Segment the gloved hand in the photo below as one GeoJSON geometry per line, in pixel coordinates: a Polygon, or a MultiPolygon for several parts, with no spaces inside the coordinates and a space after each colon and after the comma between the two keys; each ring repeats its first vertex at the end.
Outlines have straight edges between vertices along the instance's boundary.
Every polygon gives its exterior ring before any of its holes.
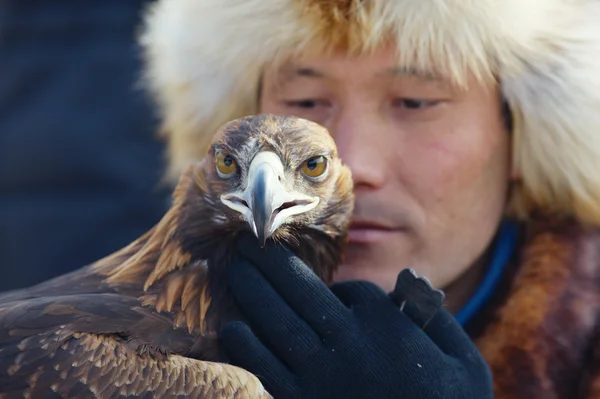
{"type": "Polygon", "coordinates": [[[275,398],[405,398],[416,399],[443,398],[447,399],[470,398],[482,399],[493,398],[491,374],[480,354],[458,323],[442,306],[443,294],[407,269],[400,273],[394,292],[389,295],[370,282],[347,282],[334,284],[329,288],[300,260],[281,246],[268,245],[262,250],[254,237],[242,236],[238,246],[242,257],[231,262],[228,274],[230,288],[252,329],[242,322],[229,323],[221,332],[221,346],[231,363],[246,369],[256,375],[275,398]]]}

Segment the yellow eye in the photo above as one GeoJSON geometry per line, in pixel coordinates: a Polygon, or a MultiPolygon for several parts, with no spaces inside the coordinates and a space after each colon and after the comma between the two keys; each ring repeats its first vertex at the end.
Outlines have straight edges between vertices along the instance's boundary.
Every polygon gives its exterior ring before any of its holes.
{"type": "Polygon", "coordinates": [[[220,177],[225,178],[230,177],[237,169],[237,165],[233,157],[227,153],[219,151],[215,155],[215,159],[217,171],[220,177]]]}
{"type": "Polygon", "coordinates": [[[301,169],[304,174],[310,178],[317,178],[324,174],[326,170],[327,164],[327,159],[323,156],[316,156],[307,160],[302,164],[301,169]]]}

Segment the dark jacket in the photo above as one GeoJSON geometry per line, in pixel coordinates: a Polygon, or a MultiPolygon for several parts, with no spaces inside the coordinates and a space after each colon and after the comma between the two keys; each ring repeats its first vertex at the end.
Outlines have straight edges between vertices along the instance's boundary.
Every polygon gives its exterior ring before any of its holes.
{"type": "Polygon", "coordinates": [[[158,122],[146,93],[136,87],[140,72],[140,58],[136,43],[136,30],[140,22],[140,12],[146,2],[138,0],[79,1],[10,0],[0,3],[0,268],[2,272],[0,290],[28,286],[80,267],[112,252],[136,238],[158,221],[167,207],[168,192],[159,189],[157,182],[163,169],[162,144],[156,138],[158,122]]]}

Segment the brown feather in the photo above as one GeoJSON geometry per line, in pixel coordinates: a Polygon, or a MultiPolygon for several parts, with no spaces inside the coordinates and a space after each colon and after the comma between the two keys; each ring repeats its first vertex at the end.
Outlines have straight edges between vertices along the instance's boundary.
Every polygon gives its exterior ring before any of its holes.
{"type": "MultiPolygon", "coordinates": [[[[140,357],[125,345],[116,341],[110,336],[106,335],[74,333],[69,340],[54,349],[52,358],[45,359],[44,364],[35,368],[23,393],[27,397],[37,397],[52,392],[68,397],[84,398],[89,397],[111,398],[119,396],[132,397],[172,397],[229,398],[233,397],[264,398],[270,397],[264,390],[257,378],[245,371],[234,366],[192,359],[181,356],[173,356],[166,359],[157,359],[150,357],[140,357]]],[[[30,341],[31,347],[39,345],[39,341],[30,341]]]]}
{"type": "Polygon", "coordinates": [[[205,161],[190,166],[182,176],[173,194],[172,206],[155,226],[128,246],[84,268],[30,288],[0,295],[0,397],[25,396],[35,398],[54,392],[66,397],[113,397],[119,395],[137,397],[269,398],[256,377],[236,367],[218,363],[217,332],[229,321],[243,319],[227,289],[225,269],[232,255],[237,234],[250,228],[241,216],[220,202],[220,195],[232,191],[244,182],[244,169],[258,151],[269,149],[279,154],[288,169],[287,177],[297,189],[322,197],[317,208],[280,227],[273,235],[273,240],[291,247],[324,281],[329,282],[346,244],[346,233],[353,207],[352,182],[349,170],[340,163],[333,140],[322,126],[301,119],[260,115],[230,122],[217,132],[205,161]],[[293,174],[300,164],[315,153],[325,153],[331,160],[331,172],[323,182],[311,184],[293,174]],[[236,159],[242,172],[238,179],[220,180],[214,169],[214,150],[225,147],[236,159]]]}

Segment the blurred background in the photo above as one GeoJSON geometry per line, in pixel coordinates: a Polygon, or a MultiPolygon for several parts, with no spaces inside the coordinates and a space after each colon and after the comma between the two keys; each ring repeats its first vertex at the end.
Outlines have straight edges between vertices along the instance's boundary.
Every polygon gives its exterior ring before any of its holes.
{"type": "Polygon", "coordinates": [[[86,265],[124,246],[153,226],[167,208],[170,193],[158,184],[164,164],[163,145],[157,138],[158,119],[149,96],[137,86],[140,77],[141,59],[136,42],[142,11],[149,1],[131,0],[2,0],[0,7],[0,291],[29,286],[86,265]]]}

